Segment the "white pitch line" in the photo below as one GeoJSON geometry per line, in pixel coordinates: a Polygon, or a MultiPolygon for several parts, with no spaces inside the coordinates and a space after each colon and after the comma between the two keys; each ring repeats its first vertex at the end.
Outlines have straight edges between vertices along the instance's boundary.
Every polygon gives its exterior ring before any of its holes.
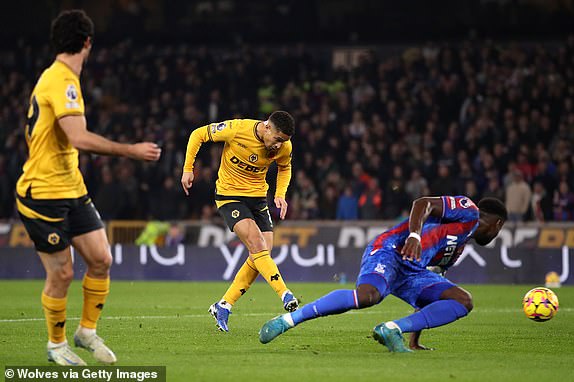
{"type": "MultiPolygon", "coordinates": [[[[209,313],[203,314],[170,315],[135,316],[102,316],[101,319],[106,320],[119,320],[142,319],[170,319],[193,318],[204,318],[209,317],[209,313]]],[[[521,313],[521,309],[475,309],[471,314],[492,313],[521,313]]],[[[35,321],[44,321],[46,318],[22,318],[20,319],[0,319],[0,323],[34,322],[35,321]]],[[[278,314],[276,313],[248,313],[240,314],[240,316],[259,317],[272,317],[278,314]]],[[[387,312],[375,311],[350,311],[346,313],[349,314],[381,315],[387,312]]],[[[574,308],[561,308],[558,312],[574,312],[574,308]]],[[[80,320],[80,317],[68,317],[67,320],[71,321],[80,320]]]]}

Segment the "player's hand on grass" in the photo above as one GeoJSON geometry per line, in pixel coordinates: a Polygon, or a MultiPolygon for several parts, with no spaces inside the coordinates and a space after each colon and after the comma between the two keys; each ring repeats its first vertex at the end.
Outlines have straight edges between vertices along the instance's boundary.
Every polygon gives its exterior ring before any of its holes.
{"type": "MultiPolygon", "coordinates": [[[[416,331],[418,332],[412,332],[410,333],[409,342],[409,348],[412,350],[429,350],[431,351],[436,349],[429,347],[428,347],[419,343],[420,335],[421,335],[421,331],[416,331]]],[[[417,310],[414,311],[418,311],[418,308],[417,310]]]]}
{"type": "Polygon", "coordinates": [[[422,248],[420,241],[414,237],[408,237],[401,251],[401,253],[403,260],[420,260],[421,256],[422,248]]]}
{"type": "Polygon", "coordinates": [[[128,145],[126,156],[133,159],[149,161],[155,161],[159,160],[161,153],[161,148],[157,144],[150,142],[143,142],[139,143],[128,145]]]}
{"type": "Polygon", "coordinates": [[[192,185],[194,178],[193,172],[183,172],[181,180],[181,183],[185,193],[188,197],[189,193],[189,189],[193,186],[192,185]]]}
{"type": "Polygon", "coordinates": [[[288,205],[285,199],[283,198],[275,197],[274,200],[276,207],[280,209],[280,219],[285,219],[286,214],[288,205]]]}

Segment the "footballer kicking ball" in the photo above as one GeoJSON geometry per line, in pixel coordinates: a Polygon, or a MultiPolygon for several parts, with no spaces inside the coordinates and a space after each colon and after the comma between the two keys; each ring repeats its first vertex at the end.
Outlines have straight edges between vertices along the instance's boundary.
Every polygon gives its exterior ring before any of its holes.
{"type": "Polygon", "coordinates": [[[523,310],[528,318],[537,322],[544,322],[550,320],[557,313],[559,306],[558,298],[552,290],[542,287],[537,287],[527,292],[523,299],[523,310]]]}

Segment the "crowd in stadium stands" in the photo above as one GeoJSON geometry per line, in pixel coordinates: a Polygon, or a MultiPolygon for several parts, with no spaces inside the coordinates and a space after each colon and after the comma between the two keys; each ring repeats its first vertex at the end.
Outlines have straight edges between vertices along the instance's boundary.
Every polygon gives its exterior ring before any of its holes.
{"type": "MultiPolygon", "coordinates": [[[[233,118],[263,118],[276,108],[290,111],[297,121],[293,145],[293,177],[288,195],[290,219],[394,219],[407,215],[412,200],[422,195],[465,194],[476,200],[489,195],[505,200],[512,221],[574,221],[574,36],[554,44],[500,44],[488,41],[475,41],[443,46],[431,43],[404,51],[400,56],[382,57],[371,51],[363,55],[357,68],[332,68],[331,56],[300,45],[282,48],[242,47],[216,51],[182,44],[138,46],[126,40],[111,46],[96,46],[81,78],[89,130],[122,141],[150,140],[159,142],[164,150],[159,163],[145,163],[81,153],[80,166],[90,193],[103,219],[216,219],[213,197],[221,146],[205,144],[198,157],[195,181],[189,197],[185,197],[179,181],[188,137],[193,129],[208,123],[233,118]]],[[[18,50],[0,51],[0,213],[0,218],[15,217],[13,187],[28,153],[23,132],[31,88],[51,57],[48,49],[21,43],[18,50]]]]}

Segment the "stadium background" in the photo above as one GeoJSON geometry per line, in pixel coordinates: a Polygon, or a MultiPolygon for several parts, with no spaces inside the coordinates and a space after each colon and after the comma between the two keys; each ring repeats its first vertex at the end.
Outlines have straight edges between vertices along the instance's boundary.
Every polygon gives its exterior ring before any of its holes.
{"type": "MultiPolygon", "coordinates": [[[[277,210],[271,208],[278,227],[274,257],[286,252],[285,274],[293,280],[311,281],[353,276],[361,247],[380,230],[407,216],[412,200],[423,195],[465,194],[476,200],[489,195],[505,200],[512,219],[493,248],[496,267],[487,271],[481,261],[464,256],[470,267],[453,274],[454,280],[476,282],[536,282],[547,270],[556,270],[569,283],[568,248],[574,243],[574,167],[574,36],[572,30],[573,2],[514,1],[442,2],[440,8],[425,2],[357,1],[351,6],[346,1],[219,1],[57,1],[20,2],[1,14],[0,129],[0,244],[4,249],[2,278],[41,278],[41,269],[14,208],[14,185],[27,154],[23,131],[28,97],[39,74],[52,61],[47,34],[50,21],[62,8],[83,7],[94,19],[96,27],[95,47],[81,77],[89,130],[125,143],[145,139],[161,143],[162,159],[154,164],[80,153],[80,167],[93,200],[106,223],[111,245],[121,245],[127,259],[137,258],[138,245],[165,245],[164,256],[170,258],[184,245],[185,259],[170,265],[179,269],[150,271],[143,254],[139,258],[140,272],[116,261],[116,277],[163,279],[228,279],[230,263],[219,246],[241,247],[225,229],[212,201],[221,146],[205,144],[200,151],[190,197],[184,197],[179,181],[188,136],[193,129],[214,121],[245,117],[265,118],[272,110],[285,109],[295,116],[297,123],[293,144],[293,175],[287,198],[290,204],[286,222],[277,221],[277,210]],[[304,272],[295,260],[293,245],[301,259],[319,259],[331,245],[336,265],[310,260],[311,272],[304,272]],[[198,253],[205,254],[214,271],[195,274],[189,270],[198,253]],[[555,259],[538,268],[530,259],[548,250],[555,259]],[[503,272],[510,266],[521,270],[518,276],[503,272]],[[325,267],[323,275],[312,271],[318,266],[325,267]],[[355,241],[344,244],[349,231],[355,241]]],[[[269,175],[272,196],[275,173],[272,168],[269,175]]]]}
{"type": "MultiPolygon", "coordinates": [[[[555,270],[564,284],[574,283],[571,249],[574,245],[574,34],[574,1],[512,0],[455,1],[282,0],[126,1],[41,0],[0,3],[0,289],[0,357],[4,365],[45,365],[45,330],[39,300],[44,272],[14,209],[14,185],[27,154],[23,132],[29,95],[39,74],[53,60],[47,41],[50,21],[62,9],[83,7],[94,20],[97,29],[92,56],[81,77],[89,130],[128,143],[142,138],[159,141],[164,151],[158,165],[81,153],[80,163],[88,188],[106,224],[113,248],[112,290],[98,329],[120,357],[120,365],[167,365],[168,381],[211,380],[380,380],[385,374],[397,381],[474,380],[538,381],[549,376],[567,381],[571,376],[574,292],[569,284],[556,290],[562,304],[558,317],[541,326],[524,319],[519,302],[529,288],[543,283],[546,272],[555,270]],[[203,147],[191,197],[185,198],[178,182],[188,133],[207,122],[237,117],[263,117],[277,107],[290,111],[297,120],[288,219],[277,224],[273,255],[296,294],[306,303],[339,286],[351,288],[363,246],[369,239],[407,214],[412,199],[424,194],[464,193],[475,199],[489,195],[511,200],[514,215],[492,247],[467,246],[463,260],[448,274],[453,281],[466,283],[477,304],[469,318],[424,334],[423,342],[439,348],[406,361],[389,355],[366,337],[375,322],[409,314],[411,308],[392,298],[374,309],[316,321],[271,347],[258,344],[257,331],[263,322],[281,311],[271,289],[259,281],[234,308],[230,336],[218,335],[205,309],[218,297],[247,253],[225,228],[213,208],[212,194],[221,149],[216,145],[203,147]]],[[[68,321],[76,323],[81,302],[78,280],[70,288],[68,321]]],[[[85,267],[79,258],[74,265],[78,279],[85,267]]]]}

